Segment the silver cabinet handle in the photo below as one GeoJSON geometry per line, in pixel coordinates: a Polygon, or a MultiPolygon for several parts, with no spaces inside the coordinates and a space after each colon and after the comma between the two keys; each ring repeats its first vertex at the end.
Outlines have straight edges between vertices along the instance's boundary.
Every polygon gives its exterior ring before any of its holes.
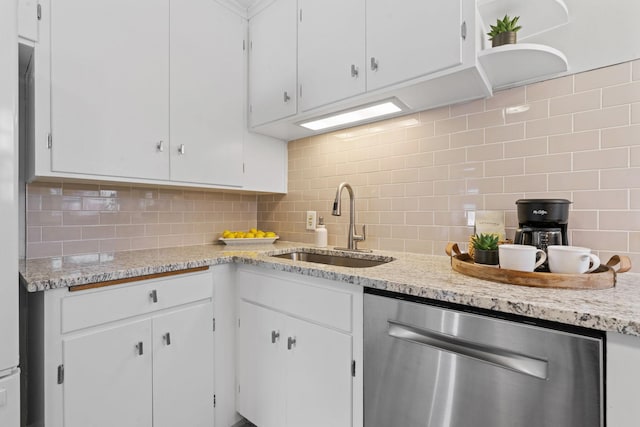
{"type": "Polygon", "coordinates": [[[283,98],[285,103],[288,103],[286,102],[290,101],[291,97],[289,96],[287,91],[284,91],[283,98]]]}
{"type": "Polygon", "coordinates": [[[138,342],[135,347],[137,347],[136,348],[138,355],[143,355],[143,342],[138,342]]]}
{"type": "Polygon", "coordinates": [[[171,340],[170,333],[168,332],[163,335],[163,340],[167,346],[171,345],[171,340]]]}
{"type": "Polygon", "coordinates": [[[272,343],[276,343],[277,339],[278,341],[280,337],[280,332],[275,330],[271,332],[271,341],[272,343]]]}
{"type": "Polygon", "coordinates": [[[370,67],[372,71],[377,71],[378,69],[378,62],[375,57],[371,57],[370,60],[370,67]]]}
{"type": "Polygon", "coordinates": [[[178,150],[179,154],[184,155],[185,153],[185,146],[184,144],[180,144],[178,148],[178,150]]]}
{"type": "Polygon", "coordinates": [[[357,78],[359,74],[359,70],[357,66],[353,64],[351,66],[351,76],[355,78],[357,78]]]}
{"type": "Polygon", "coordinates": [[[158,302],[157,291],[158,290],[152,290],[149,295],[150,298],[153,303],[157,303],[158,302]]]}
{"type": "Polygon", "coordinates": [[[544,380],[548,379],[548,361],[531,357],[502,348],[471,341],[434,331],[420,328],[388,319],[388,335],[403,340],[428,346],[458,355],[467,357],[513,371],[544,380]]]}
{"type": "Polygon", "coordinates": [[[287,346],[288,350],[291,350],[296,344],[296,337],[288,337],[287,342],[287,346]]]}
{"type": "Polygon", "coordinates": [[[158,142],[156,146],[158,152],[163,152],[164,150],[164,143],[162,140],[158,142]]]}

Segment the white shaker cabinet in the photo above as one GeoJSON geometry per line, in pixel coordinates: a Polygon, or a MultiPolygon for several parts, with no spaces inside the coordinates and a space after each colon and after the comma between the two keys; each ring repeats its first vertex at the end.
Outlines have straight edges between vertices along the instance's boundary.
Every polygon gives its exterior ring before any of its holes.
{"type": "Polygon", "coordinates": [[[249,24],[249,120],[251,127],[296,114],[297,108],[297,0],[278,0],[250,19],[249,24]]]}
{"type": "Polygon", "coordinates": [[[366,0],[367,91],[375,90],[462,64],[462,47],[463,37],[462,6],[463,0],[415,0],[403,1],[399,4],[388,0],[366,0]]]}
{"type": "Polygon", "coordinates": [[[175,181],[201,183],[241,187],[243,179],[243,133],[247,123],[243,120],[246,101],[243,95],[246,71],[246,57],[244,47],[247,21],[214,0],[172,0],[170,4],[170,114],[171,180],[175,181]]]}
{"type": "Polygon", "coordinates": [[[25,364],[30,390],[42,390],[42,398],[28,400],[28,424],[52,427],[173,427],[179,425],[199,427],[214,426],[214,383],[213,278],[211,272],[205,271],[72,292],[62,288],[28,295],[29,318],[28,327],[29,350],[25,364]]]}
{"type": "Polygon", "coordinates": [[[302,425],[312,427],[341,427],[362,425],[362,289],[342,283],[337,285],[326,280],[296,277],[288,273],[278,273],[242,266],[237,271],[238,299],[237,307],[238,319],[237,345],[238,353],[237,371],[238,383],[237,411],[260,427],[294,427],[302,425]]]}
{"type": "Polygon", "coordinates": [[[324,1],[308,0],[299,0],[298,53],[299,103],[301,111],[306,111],[366,92],[365,46],[365,0],[328,0],[324,1]]]}
{"type": "Polygon", "coordinates": [[[53,142],[51,171],[107,176],[158,179],[169,179],[169,21],[169,0],[158,0],[88,2],[84,0],[56,0],[51,2],[51,131],[53,142]]]}

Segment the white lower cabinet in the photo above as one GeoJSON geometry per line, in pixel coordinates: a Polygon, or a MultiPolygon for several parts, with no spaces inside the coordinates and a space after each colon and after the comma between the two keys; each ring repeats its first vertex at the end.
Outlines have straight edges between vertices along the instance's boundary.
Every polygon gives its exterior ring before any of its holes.
{"type": "Polygon", "coordinates": [[[104,426],[152,426],[152,393],[151,322],[146,320],[128,323],[119,326],[103,328],[67,338],[63,338],[63,362],[64,376],[62,380],[65,427],[104,426]],[[136,347],[140,348],[139,354],[136,347]]]}
{"type": "Polygon", "coordinates": [[[640,337],[609,332],[607,333],[606,358],[606,425],[613,427],[636,427],[640,418],[640,407],[637,401],[637,386],[640,382],[640,337]]]}
{"type": "Polygon", "coordinates": [[[316,427],[362,426],[362,377],[361,373],[362,353],[362,289],[355,286],[271,271],[240,267],[237,276],[238,296],[237,371],[238,385],[237,408],[239,413],[260,427],[316,427]]]}
{"type": "Polygon", "coordinates": [[[58,427],[173,427],[181,425],[193,427],[212,427],[214,423],[214,376],[213,281],[211,272],[200,272],[76,292],[60,289],[29,295],[29,345],[27,365],[28,390],[44,390],[44,397],[29,396],[28,424],[58,427]]]}

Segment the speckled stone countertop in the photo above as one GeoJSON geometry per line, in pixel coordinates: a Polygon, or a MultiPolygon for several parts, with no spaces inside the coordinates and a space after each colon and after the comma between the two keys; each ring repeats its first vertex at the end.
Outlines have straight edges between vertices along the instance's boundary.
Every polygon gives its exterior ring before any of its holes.
{"type": "Polygon", "coordinates": [[[632,273],[619,274],[616,287],[602,290],[570,290],[539,288],[501,284],[469,277],[452,270],[449,257],[377,251],[373,254],[396,258],[393,262],[369,268],[347,268],[275,258],[269,255],[310,247],[301,243],[279,242],[272,245],[241,245],[235,246],[211,245],[125,252],[79,257],[39,259],[23,262],[20,267],[22,283],[29,292],[33,292],[82,284],[133,277],[210,265],[236,263],[255,265],[265,268],[327,279],[449,302],[606,331],[612,331],[640,337],[640,274],[632,273]]]}

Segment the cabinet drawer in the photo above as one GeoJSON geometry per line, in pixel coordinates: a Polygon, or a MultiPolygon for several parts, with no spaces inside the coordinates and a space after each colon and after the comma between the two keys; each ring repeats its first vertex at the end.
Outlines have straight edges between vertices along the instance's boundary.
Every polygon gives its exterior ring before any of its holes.
{"type": "Polygon", "coordinates": [[[156,311],[212,297],[213,293],[213,280],[211,271],[203,273],[196,273],[161,279],[145,280],[115,287],[87,291],[65,297],[61,302],[61,332],[64,333],[113,321],[156,311]]]}
{"type": "Polygon", "coordinates": [[[292,273],[269,273],[241,268],[238,272],[239,298],[249,301],[307,320],[348,332],[353,332],[352,317],[353,296],[350,292],[323,286],[319,283],[320,279],[302,277],[294,279],[292,273]]]}

